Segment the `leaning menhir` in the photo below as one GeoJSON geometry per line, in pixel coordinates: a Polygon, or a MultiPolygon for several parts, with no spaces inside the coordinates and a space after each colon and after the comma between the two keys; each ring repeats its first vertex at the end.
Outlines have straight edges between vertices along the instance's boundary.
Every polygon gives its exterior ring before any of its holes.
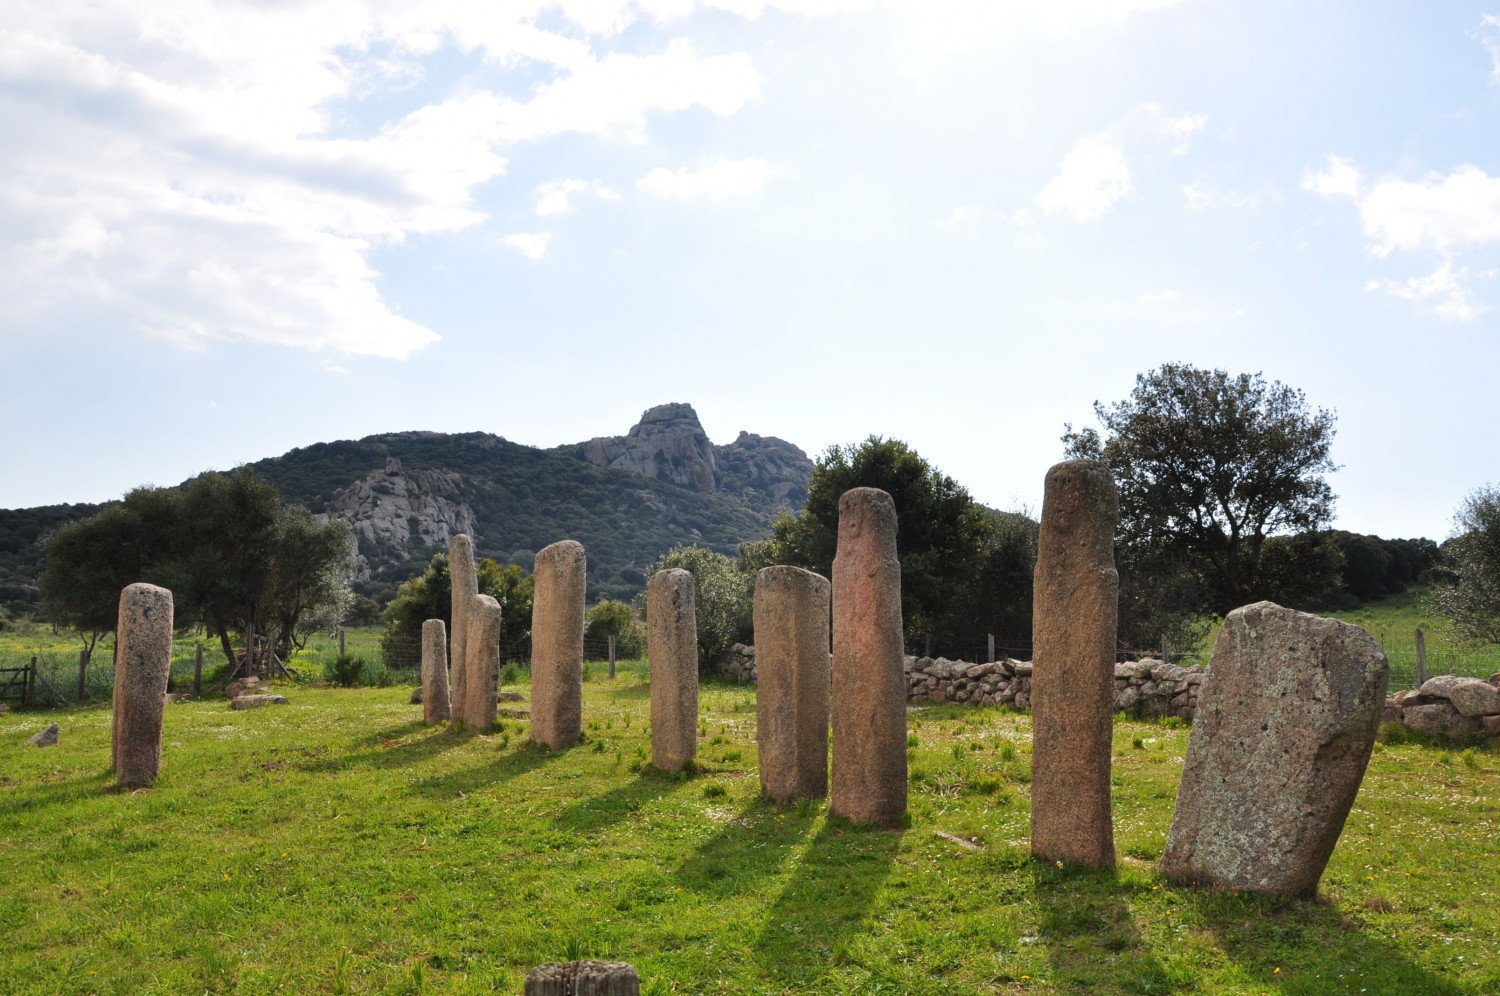
{"type": "Polygon", "coordinates": [[[829,640],[831,587],[827,578],[793,566],[771,566],[758,572],[754,594],[753,619],[758,664],[757,701],[757,737],[761,788],[768,797],[783,803],[804,798],[820,798],[827,794],[828,717],[830,674],[829,640]]]}
{"type": "Polygon", "coordinates": [[[422,632],[421,674],[424,722],[429,726],[450,719],[450,708],[446,628],[442,619],[429,619],[424,622],[422,632]]]}
{"type": "Polygon", "coordinates": [[[1118,515],[1118,492],[1108,469],[1097,461],[1073,460],[1054,465],[1046,476],[1033,594],[1033,669],[1030,699],[1033,716],[1031,850],[1041,859],[1074,861],[1093,867],[1111,867],[1115,863],[1110,796],[1111,747],[1115,651],[1119,582],[1113,556],[1113,537],[1118,515]]]}
{"type": "Polygon", "coordinates": [[[532,643],[531,741],[558,750],[577,744],[582,732],[582,677],[586,558],[583,546],[567,539],[544,548],[535,556],[532,643]]]}
{"type": "Polygon", "coordinates": [[[160,770],[162,725],[171,659],[173,627],[173,597],[169,589],[137,582],[122,589],[118,612],[116,669],[113,700],[113,767],[119,787],[132,788],[151,786],[160,770]]]}
{"type": "Polygon", "coordinates": [[[465,730],[478,733],[488,731],[497,718],[497,699],[501,628],[501,606],[491,595],[474,595],[465,613],[467,630],[465,648],[467,682],[458,710],[458,716],[465,730]]]}
{"type": "Polygon", "coordinates": [[[652,764],[659,769],[670,772],[679,772],[692,761],[696,753],[698,697],[696,608],[694,579],[690,572],[679,568],[657,571],[649,580],[647,592],[647,653],[649,670],[652,764]]]}
{"type": "Polygon", "coordinates": [[[1369,634],[1357,626],[1260,602],[1230,612],[1217,639],[1192,732],[1172,824],[1160,867],[1169,879],[1288,897],[1312,897],[1357,794],[1381,719],[1388,674],[1387,657],[1369,634]]]}
{"type": "Polygon", "coordinates": [[[466,650],[469,629],[467,615],[472,600],[478,593],[475,558],[472,537],[462,533],[454,536],[449,542],[449,566],[451,590],[451,651],[452,670],[451,707],[456,717],[462,719],[466,698],[468,657],[466,650]]]}
{"type": "Polygon", "coordinates": [[[883,490],[861,487],[846,492],[840,499],[836,557],[833,566],[832,736],[833,740],[830,812],[856,822],[883,827],[899,827],[904,821],[907,800],[906,683],[903,671],[904,649],[896,512],[891,497],[883,490]]]}

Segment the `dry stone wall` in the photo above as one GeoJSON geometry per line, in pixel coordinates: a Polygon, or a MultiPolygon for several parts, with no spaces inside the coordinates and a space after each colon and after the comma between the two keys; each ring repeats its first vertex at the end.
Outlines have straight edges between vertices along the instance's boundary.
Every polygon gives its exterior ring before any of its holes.
{"type": "MultiPolygon", "coordinates": [[[[908,656],[903,663],[909,703],[957,702],[979,704],[1002,704],[1024,709],[1030,708],[1032,664],[1026,661],[1008,660],[986,663],[908,656]]],[[[1147,718],[1174,716],[1192,722],[1206,672],[1199,666],[1185,667],[1154,659],[1114,664],[1114,709],[1147,718]]],[[[756,679],[755,648],[736,643],[718,665],[721,673],[740,682],[754,683],[756,679]]]]}

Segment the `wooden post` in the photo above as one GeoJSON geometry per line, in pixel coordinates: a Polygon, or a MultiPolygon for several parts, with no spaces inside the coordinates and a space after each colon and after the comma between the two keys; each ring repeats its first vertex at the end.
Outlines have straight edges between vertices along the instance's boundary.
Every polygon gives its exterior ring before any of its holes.
{"type": "Polygon", "coordinates": [[[925,634],[924,656],[930,659],[932,654],[931,647],[931,636],[930,631],[925,634]]]}
{"type": "Polygon", "coordinates": [[[255,634],[253,622],[247,622],[246,629],[246,652],[244,666],[245,676],[255,675],[255,655],[254,651],[255,643],[255,634]]]}
{"type": "Polygon", "coordinates": [[[993,633],[987,634],[987,652],[986,663],[994,663],[996,659],[995,637],[993,633]]]}
{"type": "Polygon", "coordinates": [[[1415,632],[1416,663],[1417,673],[1416,681],[1418,689],[1427,681],[1427,674],[1424,632],[1418,627],[1415,632]]]}
{"type": "Polygon", "coordinates": [[[1161,639],[1161,649],[1162,659],[1164,663],[1170,663],[1171,659],[1168,636],[1164,633],[1161,639]]]}
{"type": "Polygon", "coordinates": [[[202,672],[204,652],[204,646],[201,641],[196,644],[195,652],[193,694],[195,698],[201,697],[202,691],[202,672]]]}
{"type": "Polygon", "coordinates": [[[38,666],[38,659],[35,655],[30,658],[30,665],[23,684],[23,706],[30,706],[34,700],[35,690],[35,677],[38,666]]]}
{"type": "Polygon", "coordinates": [[[608,674],[610,679],[616,678],[616,636],[610,633],[607,638],[608,642],[608,674]]]}
{"type": "Polygon", "coordinates": [[[86,674],[89,661],[89,650],[85,648],[80,650],[79,663],[79,669],[77,685],[77,700],[81,705],[85,699],[86,689],[86,674]]]}
{"type": "Polygon", "coordinates": [[[524,996],[639,996],[640,988],[638,976],[633,967],[623,962],[577,961],[543,965],[532,969],[524,982],[524,996]]]}
{"type": "Polygon", "coordinates": [[[337,631],[338,637],[339,656],[341,657],[346,655],[345,632],[343,627],[339,626],[337,631]]]}

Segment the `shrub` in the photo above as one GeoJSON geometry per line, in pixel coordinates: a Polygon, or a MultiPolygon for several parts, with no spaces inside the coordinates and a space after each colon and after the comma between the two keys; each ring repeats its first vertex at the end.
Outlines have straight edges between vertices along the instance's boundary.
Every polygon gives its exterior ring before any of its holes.
{"type": "Polygon", "coordinates": [[[328,676],[333,683],[342,687],[355,687],[363,677],[366,665],[362,657],[345,654],[337,657],[328,668],[328,676]]]}

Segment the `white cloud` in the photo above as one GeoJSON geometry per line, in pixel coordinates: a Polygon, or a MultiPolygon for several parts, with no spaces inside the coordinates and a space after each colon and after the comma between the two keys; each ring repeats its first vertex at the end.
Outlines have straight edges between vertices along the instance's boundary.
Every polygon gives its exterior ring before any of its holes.
{"type": "Polygon", "coordinates": [[[1366,286],[1368,290],[1379,290],[1391,296],[1418,304],[1439,318],[1459,323],[1473,323],[1490,310],[1489,306],[1474,300],[1471,285],[1472,281],[1492,279],[1494,270],[1472,275],[1466,266],[1454,270],[1451,260],[1444,260],[1433,273],[1404,280],[1372,279],[1366,286]]]}
{"type": "Polygon", "coordinates": [[[1146,123],[1146,127],[1153,131],[1161,138],[1171,144],[1173,154],[1182,155],[1190,150],[1192,139],[1203,131],[1207,123],[1207,116],[1202,114],[1171,115],[1154,103],[1147,103],[1138,108],[1137,112],[1146,123]]]}
{"type": "Polygon", "coordinates": [[[1260,193],[1240,193],[1219,188],[1210,181],[1200,178],[1181,187],[1186,208],[1195,212],[1216,209],[1253,209],[1259,206],[1262,198],[1260,193]]]}
{"type": "Polygon", "coordinates": [[[535,211],[538,216],[569,213],[577,209],[574,200],[575,195],[584,194],[610,201],[619,200],[620,194],[612,188],[598,181],[577,179],[562,179],[541,184],[536,188],[535,195],[536,200],[535,211]]]}
{"type": "Polygon", "coordinates": [[[550,245],[551,233],[546,231],[527,233],[516,233],[505,236],[503,241],[509,246],[516,249],[528,258],[534,260],[540,260],[546,256],[550,245]]]}
{"type": "Polygon", "coordinates": [[[1350,160],[1329,154],[1327,167],[1324,171],[1306,173],[1302,182],[1302,188],[1322,196],[1344,196],[1352,198],[1358,198],[1363,185],[1363,176],[1350,160]]]}
{"type": "Polygon", "coordinates": [[[1492,61],[1491,75],[1495,82],[1500,83],[1500,17],[1486,14],[1481,17],[1479,37],[1480,42],[1490,56],[1492,61]]]}
{"type": "Polygon", "coordinates": [[[652,170],[638,180],[637,186],[645,194],[659,198],[681,200],[722,200],[747,197],[759,191],[775,172],[775,166],[764,158],[754,157],[738,160],[721,157],[716,162],[698,168],[684,167],[675,170],[659,167],[652,170]]]}
{"type": "Polygon", "coordinates": [[[1175,289],[1165,291],[1144,293],[1138,297],[1138,303],[1149,306],[1153,305],[1174,303],[1183,299],[1183,292],[1175,289]]]}
{"type": "Polygon", "coordinates": [[[1103,216],[1120,200],[1133,196],[1135,192],[1126,158],[1118,145],[1103,135],[1092,135],[1081,138],[1059,164],[1058,173],[1035,197],[1036,204],[1047,214],[1069,214],[1079,222],[1095,220],[1103,216]]]}

